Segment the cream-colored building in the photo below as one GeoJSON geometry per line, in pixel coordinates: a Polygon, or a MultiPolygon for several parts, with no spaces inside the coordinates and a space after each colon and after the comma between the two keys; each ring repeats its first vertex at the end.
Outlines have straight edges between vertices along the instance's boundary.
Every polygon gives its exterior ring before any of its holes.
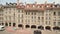
{"type": "Polygon", "coordinates": [[[8,26],[12,27],[16,27],[18,30],[18,28],[21,29],[19,28],[26,29],[30,29],[34,31],[34,30],[38,30],[42,31],[42,34],[60,34],[59,31],[60,33],[60,5],[56,4],[51,3],[53,4],[29,4],[23,5],[22,2],[19,6],[15,6],[18,4],[14,3],[13,4],[11,3],[6,5],[0,6],[3,8],[0,8],[1,9],[3,10],[0,10],[0,25],[8,26]]]}

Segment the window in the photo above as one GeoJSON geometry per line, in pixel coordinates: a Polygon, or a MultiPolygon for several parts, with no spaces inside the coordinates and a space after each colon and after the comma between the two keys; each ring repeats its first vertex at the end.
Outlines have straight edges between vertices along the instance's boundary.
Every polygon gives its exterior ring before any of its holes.
{"type": "Polygon", "coordinates": [[[28,15],[30,15],[30,12],[28,12],[28,15]]]}
{"type": "Polygon", "coordinates": [[[58,26],[60,26],[60,22],[58,22],[58,26]]]}
{"type": "Polygon", "coordinates": [[[44,17],[42,17],[42,20],[44,20],[44,17]]]}
{"type": "Polygon", "coordinates": [[[20,19],[18,19],[19,24],[20,23],[20,19]]]}
{"type": "Polygon", "coordinates": [[[40,20],[40,17],[38,17],[38,20],[40,20]]]}
{"type": "Polygon", "coordinates": [[[53,26],[56,26],[56,22],[52,23],[55,25],[53,26]]]}
{"type": "Polygon", "coordinates": [[[48,23],[48,21],[46,21],[46,26],[48,23]]]}
{"type": "Polygon", "coordinates": [[[50,22],[49,20],[49,24],[50,26],[50,22]]]}
{"type": "Polygon", "coordinates": [[[33,15],[31,18],[33,19],[33,15]]]}
{"type": "Polygon", "coordinates": [[[60,16],[60,12],[58,12],[58,16],[60,16]]]}
{"type": "Polygon", "coordinates": [[[56,12],[52,13],[55,15],[56,15],[56,12]]]}
{"type": "Polygon", "coordinates": [[[27,16],[27,11],[26,14],[27,16]]]}
{"type": "Polygon", "coordinates": [[[9,15],[11,12],[12,11],[9,11],[9,15]]]}
{"type": "Polygon", "coordinates": [[[32,14],[33,16],[33,11],[32,14]]]}
{"type": "Polygon", "coordinates": [[[22,22],[23,24],[23,20],[22,18],[22,22]]]}
{"type": "Polygon", "coordinates": [[[36,12],[34,12],[34,15],[36,15],[36,12]]]}
{"type": "Polygon", "coordinates": [[[20,13],[20,10],[18,10],[18,13],[20,13]]]}
{"type": "Polygon", "coordinates": [[[20,18],[20,14],[19,13],[18,18],[20,18]]]}

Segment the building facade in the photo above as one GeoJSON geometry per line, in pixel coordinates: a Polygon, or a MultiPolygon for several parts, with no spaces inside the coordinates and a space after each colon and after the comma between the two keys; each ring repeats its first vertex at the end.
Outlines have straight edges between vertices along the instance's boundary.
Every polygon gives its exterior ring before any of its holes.
{"type": "Polygon", "coordinates": [[[23,5],[22,2],[19,6],[15,6],[18,4],[14,3],[13,4],[11,3],[9,4],[8,4],[1,6],[0,11],[0,25],[8,26],[12,27],[16,27],[18,30],[18,28],[21,29],[19,28],[24,29],[30,29],[34,31],[35,30],[39,30],[43,32],[42,34],[49,34],[46,32],[49,32],[51,34],[59,34],[60,30],[60,5],[58,4],[52,4],[54,3],[50,4],[29,4],[23,5]]]}

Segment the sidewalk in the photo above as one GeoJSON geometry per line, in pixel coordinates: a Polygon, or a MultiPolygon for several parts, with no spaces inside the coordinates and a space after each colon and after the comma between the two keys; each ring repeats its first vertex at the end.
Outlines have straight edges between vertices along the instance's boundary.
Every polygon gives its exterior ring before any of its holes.
{"type": "Polygon", "coordinates": [[[32,31],[27,29],[22,29],[14,30],[13,27],[7,27],[6,29],[7,31],[12,33],[15,34],[32,34],[32,31]]]}

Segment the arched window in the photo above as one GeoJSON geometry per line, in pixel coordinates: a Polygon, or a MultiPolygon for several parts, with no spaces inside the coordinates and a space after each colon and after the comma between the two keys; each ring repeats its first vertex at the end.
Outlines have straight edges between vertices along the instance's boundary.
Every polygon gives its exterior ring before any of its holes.
{"type": "Polygon", "coordinates": [[[18,27],[23,27],[23,25],[22,24],[18,24],[18,27]]]}
{"type": "Polygon", "coordinates": [[[16,23],[13,23],[13,27],[17,26],[16,25],[16,23]]]}
{"type": "Polygon", "coordinates": [[[24,27],[28,28],[31,26],[27,25],[24,27]]]}
{"type": "Polygon", "coordinates": [[[52,28],[54,29],[52,30],[60,30],[60,27],[56,26],[52,28]]]}
{"type": "Polygon", "coordinates": [[[51,30],[51,27],[50,26],[46,26],[45,29],[47,30],[51,30]]]}
{"type": "Polygon", "coordinates": [[[43,30],[45,28],[42,26],[38,26],[38,30],[39,29],[43,30]]]}
{"type": "Polygon", "coordinates": [[[31,28],[36,28],[36,25],[32,25],[31,28]]]}

